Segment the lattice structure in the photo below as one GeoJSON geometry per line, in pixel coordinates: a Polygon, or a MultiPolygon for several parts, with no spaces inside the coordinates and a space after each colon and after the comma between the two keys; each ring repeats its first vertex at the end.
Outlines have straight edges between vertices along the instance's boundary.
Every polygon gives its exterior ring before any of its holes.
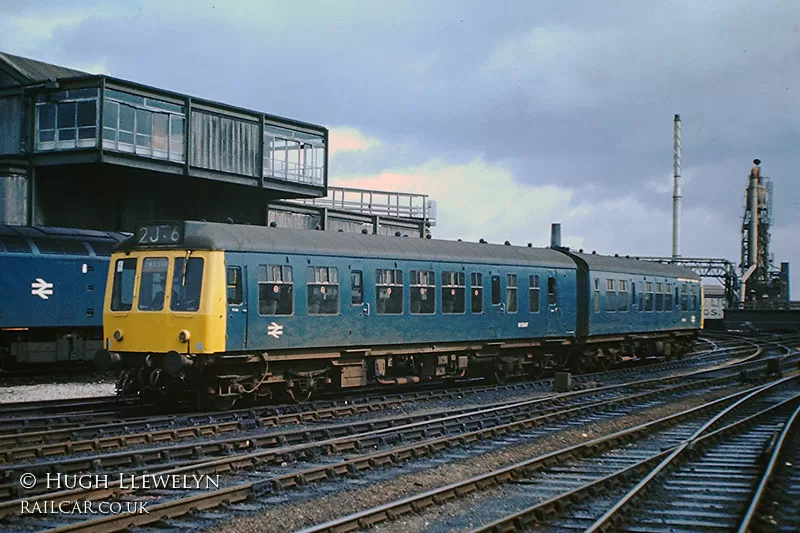
{"type": "Polygon", "coordinates": [[[740,296],[739,288],[740,284],[736,266],[734,263],[726,259],[716,258],[697,258],[683,257],[675,259],[668,257],[640,257],[637,259],[668,264],[675,264],[690,269],[703,278],[711,278],[719,280],[722,284],[725,290],[725,297],[726,305],[729,309],[739,304],[740,296]]]}

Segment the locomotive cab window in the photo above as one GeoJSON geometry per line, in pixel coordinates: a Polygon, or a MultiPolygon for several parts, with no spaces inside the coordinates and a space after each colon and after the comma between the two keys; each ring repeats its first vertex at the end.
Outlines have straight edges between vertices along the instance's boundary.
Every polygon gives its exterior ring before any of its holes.
{"type": "Polygon", "coordinates": [[[517,276],[514,274],[506,274],[506,312],[511,313],[516,313],[518,305],[517,282],[517,276]]]}
{"type": "Polygon", "coordinates": [[[491,278],[491,301],[492,305],[500,305],[501,301],[500,292],[500,277],[497,275],[493,275],[491,278]]]}
{"type": "Polygon", "coordinates": [[[539,275],[529,275],[529,308],[531,313],[538,313],[540,309],[540,298],[539,275]]]}
{"type": "Polygon", "coordinates": [[[436,292],[434,271],[422,271],[410,270],[410,314],[433,314],[435,311],[435,299],[436,292]]]}
{"type": "Polygon", "coordinates": [[[442,272],[441,298],[442,302],[442,314],[460,314],[465,312],[465,274],[462,272],[442,272]]]}
{"type": "Polygon", "coordinates": [[[165,296],[167,275],[169,263],[169,259],[165,257],[148,257],[143,260],[140,279],[138,305],[138,309],[142,311],[159,311],[163,309],[165,296]]]}
{"type": "Polygon", "coordinates": [[[548,305],[557,305],[557,292],[556,279],[553,277],[548,277],[548,305]]]}
{"type": "Polygon", "coordinates": [[[204,262],[203,258],[187,258],[175,258],[174,264],[172,290],[170,304],[170,309],[174,311],[195,312],[199,310],[202,285],[203,270],[204,262]]]}
{"type": "Polygon", "coordinates": [[[242,302],[242,282],[241,267],[227,267],[227,303],[230,305],[240,305],[242,302]]]}
{"type": "Polygon", "coordinates": [[[403,310],[403,279],[401,270],[383,269],[376,269],[376,314],[402,314],[403,310]]]}
{"type": "Polygon", "coordinates": [[[351,305],[363,305],[363,275],[361,270],[353,270],[351,273],[351,305]]]}
{"type": "Polygon", "coordinates": [[[334,267],[308,267],[307,272],[307,311],[309,315],[335,315],[339,313],[339,292],[338,269],[334,267]]]}
{"type": "Polygon", "coordinates": [[[471,309],[472,313],[483,313],[483,289],[482,274],[473,272],[471,275],[471,309]]]}
{"type": "Polygon", "coordinates": [[[259,265],[258,270],[259,315],[293,315],[293,284],[292,267],[284,265],[259,265]]]}
{"type": "Polygon", "coordinates": [[[110,306],[112,311],[128,311],[132,309],[137,259],[133,258],[118,259],[115,265],[111,301],[110,306]]]}

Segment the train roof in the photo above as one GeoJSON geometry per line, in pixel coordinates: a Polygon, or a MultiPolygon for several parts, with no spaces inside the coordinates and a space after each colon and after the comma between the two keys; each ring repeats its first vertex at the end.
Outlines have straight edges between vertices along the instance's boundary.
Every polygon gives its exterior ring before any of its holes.
{"type": "MultiPolygon", "coordinates": [[[[184,225],[182,248],[251,252],[287,253],[309,255],[330,255],[360,257],[477,263],[496,262],[518,265],[539,265],[548,267],[576,269],[574,261],[556,250],[541,248],[400,237],[323,231],[187,221],[184,225]]],[[[117,250],[130,250],[136,248],[135,239],[131,238],[117,246],[117,250]]]]}
{"type": "Polygon", "coordinates": [[[68,238],[98,240],[107,240],[119,242],[127,238],[129,234],[86,229],[68,228],[41,226],[28,226],[0,225],[0,236],[9,236],[29,238],[68,238]]]}
{"type": "Polygon", "coordinates": [[[689,279],[697,281],[701,279],[698,275],[691,270],[686,268],[673,265],[627,258],[572,252],[572,254],[586,262],[591,271],[634,274],[648,276],[659,276],[689,279]]]}

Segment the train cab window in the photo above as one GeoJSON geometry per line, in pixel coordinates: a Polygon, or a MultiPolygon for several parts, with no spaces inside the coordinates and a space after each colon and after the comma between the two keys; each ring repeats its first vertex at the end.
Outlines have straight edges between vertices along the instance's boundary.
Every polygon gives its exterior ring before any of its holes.
{"type": "Polygon", "coordinates": [[[351,273],[351,305],[363,305],[363,275],[361,270],[352,270],[351,273]]]}
{"type": "Polygon", "coordinates": [[[517,276],[514,274],[506,274],[506,312],[511,313],[516,313],[518,305],[517,282],[517,276]]]}
{"type": "Polygon", "coordinates": [[[227,267],[227,303],[230,305],[240,305],[242,302],[242,282],[241,267],[227,267]]]}
{"type": "Polygon", "coordinates": [[[611,279],[606,279],[606,312],[616,312],[617,304],[616,297],[615,284],[615,280],[611,279]]]}
{"type": "Polygon", "coordinates": [[[473,272],[471,275],[471,313],[483,313],[483,289],[482,274],[473,272]]]}
{"type": "Polygon", "coordinates": [[[172,311],[195,312],[199,310],[202,285],[204,258],[189,257],[188,259],[181,257],[175,259],[173,272],[170,308],[172,311]]]}
{"type": "Polygon", "coordinates": [[[111,302],[110,306],[112,311],[128,311],[132,309],[133,296],[137,263],[137,259],[133,258],[119,259],[115,262],[111,302]]]}
{"type": "Polygon", "coordinates": [[[376,314],[403,314],[403,278],[401,270],[383,269],[376,269],[376,314]]]}
{"type": "Polygon", "coordinates": [[[619,312],[627,312],[628,308],[628,297],[627,292],[628,288],[628,284],[627,280],[618,280],[618,296],[617,298],[618,308],[617,308],[619,312]]]}
{"type": "Polygon", "coordinates": [[[599,278],[595,278],[594,281],[593,300],[593,304],[594,312],[599,313],[601,309],[600,286],[600,282],[599,278]]]}
{"type": "Polygon", "coordinates": [[[434,271],[424,271],[410,270],[410,314],[433,314],[435,311],[435,298],[436,292],[434,271]]]}
{"type": "Polygon", "coordinates": [[[529,275],[529,308],[531,313],[538,313],[540,310],[540,281],[538,275],[529,275]]]}
{"type": "Polygon", "coordinates": [[[148,257],[143,260],[139,286],[138,309],[141,311],[162,311],[165,297],[167,274],[169,263],[169,259],[165,257],[148,257]]]}
{"type": "Polygon", "coordinates": [[[681,287],[681,301],[680,303],[681,307],[681,311],[688,311],[688,295],[687,286],[684,282],[681,287]]]}
{"type": "Polygon", "coordinates": [[[557,305],[557,293],[556,278],[552,277],[548,277],[548,301],[549,305],[557,305]]]}
{"type": "Polygon", "coordinates": [[[655,303],[655,310],[660,312],[664,310],[663,283],[656,283],[655,303]]]}
{"type": "Polygon", "coordinates": [[[500,277],[497,275],[493,275],[491,278],[491,301],[492,305],[500,305],[501,301],[500,292],[500,277]]]}
{"type": "Polygon", "coordinates": [[[465,274],[462,272],[442,272],[441,276],[442,280],[441,289],[442,314],[461,314],[465,312],[465,274]]]}
{"type": "Polygon", "coordinates": [[[664,299],[664,310],[668,312],[672,312],[673,308],[672,291],[671,284],[665,284],[664,299]]]}
{"type": "Polygon", "coordinates": [[[307,313],[310,315],[335,315],[339,313],[339,292],[338,269],[334,267],[308,267],[307,272],[307,313]]]}
{"type": "Polygon", "coordinates": [[[258,270],[258,281],[259,315],[293,315],[293,282],[292,267],[285,265],[259,265],[258,270]]]}

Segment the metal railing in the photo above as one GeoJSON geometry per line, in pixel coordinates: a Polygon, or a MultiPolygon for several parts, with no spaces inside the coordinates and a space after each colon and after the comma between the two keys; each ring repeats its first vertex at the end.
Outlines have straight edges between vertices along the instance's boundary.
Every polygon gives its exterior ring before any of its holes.
{"type": "Polygon", "coordinates": [[[436,203],[423,194],[419,194],[328,186],[328,196],[323,198],[293,199],[288,201],[304,204],[343,210],[365,214],[410,219],[423,220],[432,226],[436,225],[436,203]]]}

